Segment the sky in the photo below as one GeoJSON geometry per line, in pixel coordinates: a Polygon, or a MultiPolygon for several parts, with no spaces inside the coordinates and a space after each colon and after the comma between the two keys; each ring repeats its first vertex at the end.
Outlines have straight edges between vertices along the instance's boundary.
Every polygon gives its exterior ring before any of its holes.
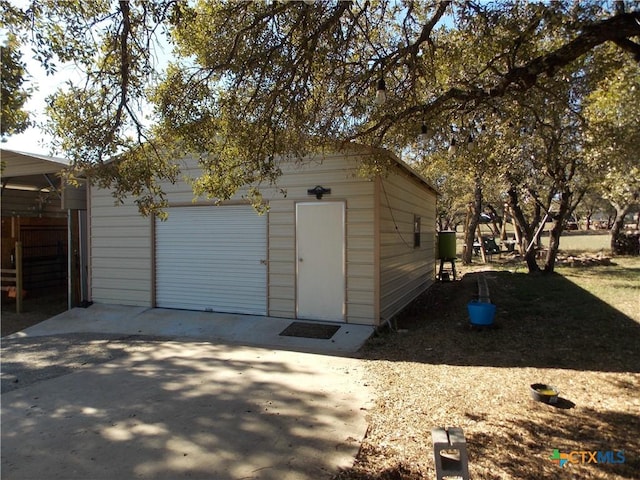
{"type": "MultiPolygon", "coordinates": [[[[30,113],[31,120],[36,123],[43,123],[45,119],[46,98],[52,94],[68,80],[81,78],[73,66],[60,67],[58,72],[52,76],[47,76],[44,70],[39,63],[31,59],[29,51],[23,51],[23,60],[27,66],[27,71],[30,75],[28,82],[23,86],[34,88],[34,93],[25,105],[25,109],[30,113]]],[[[48,155],[52,154],[49,144],[51,137],[47,136],[37,127],[31,127],[21,134],[13,135],[0,145],[4,149],[14,150],[29,153],[48,155]]]]}
{"type": "MultiPolygon", "coordinates": [[[[32,58],[32,53],[28,45],[22,45],[22,60],[26,65],[26,69],[29,75],[28,80],[24,85],[25,88],[33,88],[34,92],[24,107],[30,114],[30,118],[37,126],[27,129],[24,133],[10,136],[6,142],[0,143],[0,148],[36,154],[58,156],[63,156],[61,152],[53,152],[50,143],[52,139],[37,125],[45,122],[47,117],[45,112],[47,97],[55,93],[58,88],[62,88],[67,81],[78,83],[83,77],[82,73],[72,63],[64,64],[56,62],[58,70],[54,75],[47,75],[40,63],[32,58]]],[[[156,68],[161,69],[165,67],[169,60],[169,46],[160,39],[155,51],[158,63],[156,68]]],[[[15,6],[24,7],[25,0],[10,0],[15,6]]],[[[5,33],[0,28],[0,43],[4,43],[5,33]]]]}
{"type": "MultiPolygon", "coordinates": [[[[31,59],[31,53],[28,48],[22,47],[22,61],[26,64],[29,75],[28,82],[24,84],[24,88],[34,88],[34,93],[25,105],[25,109],[29,111],[32,121],[41,122],[45,119],[44,111],[46,104],[46,97],[54,92],[57,86],[69,78],[69,72],[64,69],[55,77],[47,77],[44,70],[39,63],[31,59]]],[[[41,129],[31,127],[21,134],[8,137],[7,141],[0,143],[1,148],[31,153],[35,153],[48,155],[50,148],[45,145],[48,140],[40,130],[41,129]]],[[[0,29],[0,43],[4,44],[6,32],[0,29]]],[[[10,3],[23,8],[24,2],[14,0],[10,3]]]]}

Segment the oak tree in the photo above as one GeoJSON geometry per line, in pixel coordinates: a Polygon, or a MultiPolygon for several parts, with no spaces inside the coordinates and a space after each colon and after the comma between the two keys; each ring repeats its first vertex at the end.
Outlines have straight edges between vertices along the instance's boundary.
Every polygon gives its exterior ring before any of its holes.
{"type": "Polygon", "coordinates": [[[25,64],[22,60],[22,55],[19,42],[14,35],[8,35],[4,46],[0,47],[1,67],[1,101],[0,124],[0,139],[5,140],[8,136],[22,132],[30,126],[29,114],[24,107],[26,102],[32,94],[32,89],[24,86],[28,79],[28,75],[25,64]]]}
{"type": "MultiPolygon", "coordinates": [[[[58,92],[50,101],[50,127],[55,146],[103,186],[110,186],[119,200],[132,193],[144,213],[160,213],[165,202],[160,182],[177,180],[180,167],[173,161],[179,152],[199,156],[203,174],[193,181],[195,193],[218,199],[230,198],[241,185],[250,185],[250,196],[258,200],[260,185],[278,182],[281,162],[301,160],[306,153],[355,141],[388,148],[401,153],[411,148],[423,124],[435,133],[425,154],[448,148],[453,131],[463,140],[472,131],[500,119],[498,126],[508,125],[511,105],[524,105],[553,92],[555,82],[580,78],[585,58],[606,45],[623,54],[626,64],[640,61],[640,12],[635,2],[533,2],[521,0],[481,1],[376,0],[361,2],[173,0],[32,1],[22,10],[4,0],[0,7],[14,33],[32,41],[36,57],[51,71],[58,61],[73,61],[85,72],[85,79],[58,92]],[[376,89],[385,92],[386,102],[375,104],[376,89]],[[161,60],[171,52],[169,65],[161,60]],[[117,155],[119,162],[106,162],[117,155]]],[[[502,137],[487,138],[497,151],[502,137]]],[[[518,132],[505,132],[503,136],[512,143],[518,132]]],[[[373,163],[373,172],[382,172],[385,165],[373,163]]],[[[518,156],[509,155],[501,159],[517,163],[518,156]]]]}

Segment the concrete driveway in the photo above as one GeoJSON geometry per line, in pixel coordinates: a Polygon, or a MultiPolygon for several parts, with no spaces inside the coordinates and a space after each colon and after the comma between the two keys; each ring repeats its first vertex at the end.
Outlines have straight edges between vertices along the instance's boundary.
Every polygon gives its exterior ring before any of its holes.
{"type": "Polygon", "coordinates": [[[66,333],[62,335],[27,336],[2,339],[2,479],[231,479],[329,479],[339,468],[351,466],[366,431],[365,413],[371,398],[359,359],[189,339],[164,339],[141,336],[66,333]]]}

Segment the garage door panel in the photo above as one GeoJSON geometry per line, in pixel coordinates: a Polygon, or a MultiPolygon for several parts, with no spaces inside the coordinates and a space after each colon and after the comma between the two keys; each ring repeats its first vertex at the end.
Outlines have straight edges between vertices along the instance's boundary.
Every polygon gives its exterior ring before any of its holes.
{"type": "MultiPolygon", "coordinates": [[[[219,294],[229,292],[233,293],[240,290],[242,296],[245,296],[248,289],[258,289],[262,287],[261,283],[236,281],[234,282],[227,282],[226,288],[216,285],[205,285],[201,286],[195,285],[189,285],[188,289],[190,293],[195,292],[206,292],[210,295],[219,294]]],[[[176,282],[157,285],[159,289],[165,288],[168,290],[174,288],[177,282],[181,282],[186,285],[190,280],[190,278],[176,279],[176,282]]],[[[181,295],[184,295],[186,289],[179,289],[181,295]]],[[[172,297],[169,295],[163,295],[165,299],[172,297]]]]}
{"type": "MultiPolygon", "coordinates": [[[[196,271],[192,272],[175,275],[171,281],[161,281],[157,282],[158,286],[163,285],[172,286],[178,281],[189,285],[188,291],[202,290],[219,291],[229,288],[230,284],[247,284],[252,283],[257,285],[261,285],[261,282],[250,280],[245,280],[241,277],[237,277],[225,280],[224,284],[222,284],[218,281],[210,280],[212,281],[202,280],[194,281],[194,277],[199,276],[199,272],[196,271]]],[[[202,276],[206,275],[206,272],[201,272],[202,276]]]]}
{"type": "Polygon", "coordinates": [[[224,206],[218,207],[174,207],[168,209],[169,219],[156,224],[156,302],[159,307],[266,315],[266,280],[267,228],[265,216],[258,216],[250,206],[224,206]]]}
{"type": "Polygon", "coordinates": [[[221,280],[221,277],[233,277],[242,274],[243,278],[245,273],[253,273],[261,264],[260,259],[256,259],[252,262],[247,262],[247,258],[241,259],[231,259],[225,258],[219,262],[212,263],[200,261],[199,263],[187,262],[182,263],[173,261],[164,265],[177,268],[186,267],[175,273],[179,273],[189,276],[193,273],[200,273],[207,276],[211,281],[211,277],[216,277],[212,280],[221,280]],[[242,261],[243,265],[239,265],[242,261]]]}

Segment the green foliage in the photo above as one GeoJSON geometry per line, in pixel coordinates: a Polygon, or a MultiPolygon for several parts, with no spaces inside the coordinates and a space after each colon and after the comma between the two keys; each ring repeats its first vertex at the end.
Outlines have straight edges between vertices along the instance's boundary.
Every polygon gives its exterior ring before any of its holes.
{"type": "Polygon", "coordinates": [[[584,134],[587,160],[599,172],[597,185],[603,197],[619,205],[637,202],[640,194],[640,67],[638,63],[626,61],[625,55],[607,46],[604,46],[593,53],[593,88],[585,100],[585,116],[589,125],[584,134]]]}
{"type": "Polygon", "coordinates": [[[0,47],[1,67],[1,101],[0,124],[0,138],[4,140],[8,136],[22,132],[30,126],[29,113],[24,109],[24,105],[31,95],[33,90],[23,87],[28,77],[20,49],[20,45],[15,35],[9,35],[4,46],[0,47]]]}
{"type": "MultiPolygon", "coordinates": [[[[481,177],[485,192],[498,192],[511,184],[540,204],[562,191],[574,191],[588,179],[580,159],[579,132],[586,128],[580,118],[592,71],[584,62],[604,63],[614,72],[640,50],[636,41],[640,13],[634,3],[616,3],[613,12],[606,0],[587,2],[531,2],[512,0],[493,2],[442,2],[379,0],[368,2],[346,2],[134,0],[129,2],[68,0],[63,2],[33,2],[23,11],[0,1],[0,7],[14,33],[24,40],[31,37],[36,58],[51,72],[59,62],[72,61],[87,75],[84,84],[70,85],[50,100],[48,129],[56,146],[80,168],[91,171],[95,180],[113,188],[119,200],[129,192],[138,198],[144,213],[157,213],[165,200],[159,183],[177,178],[179,168],[174,159],[189,153],[200,160],[202,175],[191,180],[196,195],[222,201],[246,184],[253,204],[261,206],[260,187],[277,183],[283,162],[298,162],[307,154],[352,141],[387,148],[415,159],[434,158],[444,171],[428,173],[445,188],[447,178],[456,184],[450,198],[463,199],[467,183],[481,177]],[[453,135],[462,146],[473,135],[473,149],[461,149],[449,166],[443,153],[453,135]],[[171,64],[161,68],[154,54],[162,46],[174,49],[171,64]],[[418,149],[414,142],[423,121],[433,134],[431,141],[418,149]],[[372,102],[378,80],[385,80],[388,100],[383,106],[372,102]],[[602,46],[610,44],[625,51],[626,61],[612,62],[602,46]],[[128,166],[114,169],[112,158],[128,166]]],[[[384,164],[374,160],[364,170],[384,174],[384,164]]]]}
{"type": "Polygon", "coordinates": [[[162,218],[166,218],[166,213],[163,209],[168,206],[164,193],[157,181],[158,178],[175,183],[179,175],[179,167],[168,160],[170,149],[166,148],[156,142],[151,142],[129,150],[110,161],[100,166],[89,166],[83,172],[102,188],[112,188],[112,193],[115,199],[121,203],[128,194],[133,196],[141,214],[146,215],[156,215],[162,218]]]}

